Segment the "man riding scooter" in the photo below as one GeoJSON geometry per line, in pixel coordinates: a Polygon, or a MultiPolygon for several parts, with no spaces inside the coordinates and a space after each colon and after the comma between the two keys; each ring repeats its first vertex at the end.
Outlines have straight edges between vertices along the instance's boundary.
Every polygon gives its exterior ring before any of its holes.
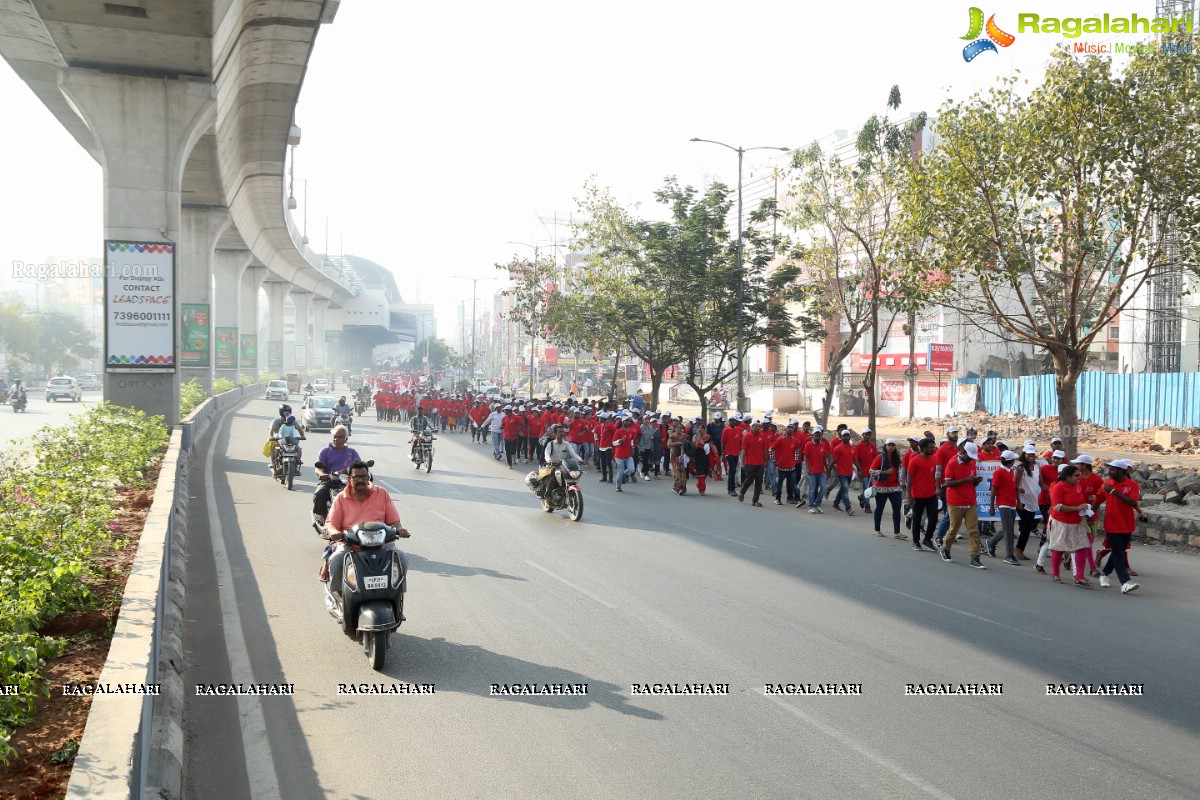
{"type": "MultiPolygon", "coordinates": [[[[330,543],[325,549],[324,558],[319,576],[320,581],[330,581],[330,590],[341,595],[343,559],[336,557],[344,547],[342,543],[344,531],[358,524],[366,522],[381,522],[397,529],[397,535],[402,538],[409,538],[409,532],[401,526],[398,511],[386,490],[372,483],[368,465],[359,459],[349,465],[349,485],[335,497],[327,519],[325,527],[330,543]]],[[[397,551],[406,577],[408,573],[407,555],[396,547],[395,541],[384,545],[384,550],[397,551]]]]}
{"type": "Polygon", "coordinates": [[[338,475],[347,473],[351,463],[362,460],[356,450],[347,445],[348,431],[340,425],[333,429],[331,444],[322,449],[315,464],[319,485],[313,496],[313,513],[319,517],[321,526],[325,523],[333,498],[333,490],[344,488],[338,475]]]}
{"type": "Polygon", "coordinates": [[[556,424],[551,427],[552,438],[546,443],[544,451],[544,459],[545,463],[540,469],[538,476],[538,487],[535,493],[539,498],[543,496],[556,467],[560,465],[565,458],[573,458],[577,461],[582,462],[582,457],[573,444],[565,439],[566,431],[562,425],[556,424]]]}

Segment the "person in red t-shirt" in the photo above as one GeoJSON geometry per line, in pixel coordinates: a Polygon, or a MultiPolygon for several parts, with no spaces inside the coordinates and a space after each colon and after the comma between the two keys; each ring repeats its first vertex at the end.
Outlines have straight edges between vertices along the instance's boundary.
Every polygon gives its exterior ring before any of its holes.
{"type": "Polygon", "coordinates": [[[919,453],[909,460],[906,475],[906,500],[910,503],[912,510],[911,530],[914,544],[919,543],[931,550],[938,550],[933,540],[939,517],[936,454],[937,442],[931,438],[921,440],[919,453]],[[921,539],[921,525],[923,516],[928,520],[927,527],[921,539]]]}
{"type": "Polygon", "coordinates": [[[599,429],[598,447],[600,454],[601,482],[613,482],[613,440],[617,427],[614,412],[601,412],[602,422],[599,429]]]}
{"type": "Polygon", "coordinates": [[[626,480],[636,484],[637,480],[633,457],[634,447],[638,437],[637,427],[634,425],[632,417],[626,416],[615,430],[612,437],[614,470],[615,476],[616,492],[622,492],[622,484],[626,480]]]}
{"type": "Polygon", "coordinates": [[[743,457],[743,477],[738,495],[739,502],[743,502],[748,489],[752,483],[754,490],[752,505],[758,507],[763,506],[759,501],[762,489],[767,450],[766,440],[763,435],[760,422],[756,420],[751,423],[749,430],[745,431],[741,440],[741,449],[743,457]]]}
{"type": "Polygon", "coordinates": [[[782,496],[785,483],[787,488],[787,499],[789,504],[796,503],[799,495],[796,479],[796,444],[795,435],[798,424],[793,420],[782,435],[778,436],[771,446],[777,471],[776,486],[774,492],[774,501],[776,505],[782,505],[782,496]]]}
{"type": "Polygon", "coordinates": [[[524,418],[515,414],[511,405],[504,407],[505,417],[502,424],[505,452],[508,466],[511,470],[517,457],[517,449],[524,432],[524,418]]]}
{"type": "Polygon", "coordinates": [[[823,427],[815,426],[812,437],[803,449],[803,457],[809,476],[809,496],[808,509],[809,513],[822,513],[821,504],[825,496],[826,484],[826,473],[832,462],[831,454],[832,449],[829,443],[825,441],[823,427]]]}
{"type": "MultiPolygon", "coordinates": [[[[883,451],[874,458],[863,474],[870,477],[874,486],[877,503],[874,513],[874,527],[876,536],[883,536],[881,525],[885,507],[890,501],[892,507],[894,538],[903,540],[907,537],[900,530],[902,488],[899,481],[899,475],[901,467],[901,458],[895,439],[889,438],[885,440],[883,451]]],[[[913,549],[920,551],[922,547],[914,540],[913,549]]]]}
{"type": "Polygon", "coordinates": [[[987,569],[980,560],[980,542],[979,538],[976,487],[983,479],[977,474],[976,463],[979,447],[973,442],[967,442],[958,456],[944,466],[942,474],[950,522],[941,553],[943,561],[951,561],[951,550],[957,538],[959,528],[965,523],[970,547],[970,566],[977,569],[987,569]]]}
{"type": "Polygon", "coordinates": [[[1000,530],[995,533],[987,544],[987,550],[990,556],[995,557],[999,542],[1003,539],[1006,549],[1005,563],[1015,566],[1021,566],[1014,550],[1016,517],[1018,505],[1017,500],[1017,475],[1013,468],[1018,459],[1018,454],[1011,451],[1000,452],[1001,466],[993,472],[990,490],[990,514],[1000,518],[1000,530]]]}
{"type": "Polygon", "coordinates": [[[853,516],[849,492],[849,487],[854,475],[856,459],[856,453],[854,448],[850,443],[851,435],[848,430],[843,430],[840,435],[840,440],[833,446],[831,454],[839,486],[833,504],[834,510],[844,510],[847,515],[853,516]],[[844,504],[844,508],[838,507],[844,504]]]}
{"type": "Polygon", "coordinates": [[[1079,468],[1074,465],[1066,465],[1060,472],[1059,479],[1051,488],[1051,520],[1048,541],[1051,551],[1051,570],[1053,581],[1061,583],[1060,569],[1064,553],[1073,553],[1075,585],[1085,588],[1091,588],[1091,583],[1084,578],[1085,555],[1082,551],[1089,547],[1087,533],[1082,521],[1083,515],[1090,516],[1094,513],[1079,487],[1079,468]]]}
{"type": "Polygon", "coordinates": [[[1132,534],[1136,531],[1135,512],[1143,523],[1148,520],[1139,506],[1140,490],[1138,483],[1127,476],[1133,464],[1127,459],[1118,459],[1108,463],[1108,477],[1097,494],[1096,504],[1106,504],[1104,523],[1106,533],[1105,548],[1112,551],[1100,577],[1100,588],[1110,587],[1109,576],[1114,569],[1122,586],[1122,593],[1130,593],[1140,586],[1131,580],[1132,571],[1127,568],[1127,551],[1131,544],[1132,534]]]}
{"type": "Polygon", "coordinates": [[[721,451],[725,461],[727,473],[727,493],[731,496],[737,496],[737,471],[741,450],[742,436],[746,429],[742,424],[741,416],[734,416],[722,433],[722,444],[721,451]]]}
{"type": "MultiPolygon", "coordinates": [[[[1095,507],[1097,500],[1097,494],[1104,482],[1102,478],[1093,472],[1093,466],[1094,460],[1090,455],[1082,454],[1069,463],[1079,466],[1080,476],[1078,487],[1084,496],[1085,502],[1095,507]]],[[[1099,577],[1100,574],[1096,567],[1093,545],[1097,519],[1093,516],[1083,519],[1090,543],[1086,553],[1087,561],[1086,565],[1092,577],[1099,577]]]]}

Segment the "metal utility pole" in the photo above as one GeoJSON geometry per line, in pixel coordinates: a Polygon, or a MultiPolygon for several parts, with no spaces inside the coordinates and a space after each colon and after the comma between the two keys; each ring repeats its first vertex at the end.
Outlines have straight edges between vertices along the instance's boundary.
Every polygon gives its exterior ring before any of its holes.
{"type": "Polygon", "coordinates": [[[749,148],[735,147],[722,142],[694,137],[690,141],[717,144],[738,153],[738,181],[737,185],[738,197],[737,228],[738,234],[736,256],[738,317],[737,324],[737,349],[738,359],[737,382],[737,411],[745,412],[750,410],[745,394],[744,377],[744,290],[743,255],[743,230],[742,226],[743,214],[743,161],[744,153],[753,150],[769,149],[788,152],[791,148],[783,147],[762,146],[749,148]]]}

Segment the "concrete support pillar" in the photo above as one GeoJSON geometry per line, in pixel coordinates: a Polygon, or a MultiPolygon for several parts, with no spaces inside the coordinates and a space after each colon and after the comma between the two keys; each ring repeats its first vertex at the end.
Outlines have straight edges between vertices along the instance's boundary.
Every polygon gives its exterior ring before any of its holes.
{"type": "MultiPolygon", "coordinates": [[[[181,183],[184,166],[195,142],[211,125],[215,114],[214,89],[211,83],[113,74],[81,69],[63,69],[59,76],[60,88],[94,135],[104,175],[104,235],[106,239],[181,244],[181,183]]],[[[105,366],[104,400],[164,417],[169,425],[179,424],[179,341],[175,345],[173,372],[155,372],[145,368],[105,366]]],[[[175,290],[171,302],[175,329],[181,323],[180,294],[175,290]]],[[[114,278],[105,289],[110,297],[120,285],[114,278]]],[[[180,267],[176,251],[176,273],[180,267]]]]}
{"type": "Polygon", "coordinates": [[[314,349],[314,367],[318,370],[324,372],[338,367],[337,360],[329,350],[326,340],[325,322],[326,312],[329,302],[328,298],[314,296],[311,301],[312,307],[312,342],[314,349]]]}
{"type": "Polygon", "coordinates": [[[253,341],[255,356],[249,365],[239,365],[239,374],[249,374],[256,382],[265,362],[265,343],[258,341],[260,287],[267,271],[261,264],[252,263],[243,270],[239,283],[238,314],[239,340],[248,335],[255,337],[253,341]]]}
{"type": "Polygon", "coordinates": [[[314,293],[293,288],[288,292],[294,305],[294,337],[292,342],[285,346],[285,352],[290,351],[292,355],[292,362],[295,366],[295,370],[302,375],[306,375],[315,373],[312,343],[309,330],[309,305],[314,293]]]}
{"type": "Polygon", "coordinates": [[[287,366],[284,356],[286,349],[283,342],[284,324],[284,303],[288,292],[289,284],[278,281],[267,281],[264,285],[267,292],[269,309],[267,349],[268,353],[267,372],[270,379],[281,378],[285,377],[287,366]],[[279,354],[276,360],[271,361],[271,353],[272,349],[279,354]]]}
{"type": "Polygon", "coordinates": [[[240,280],[243,270],[253,257],[247,250],[216,250],[213,261],[213,271],[215,291],[213,306],[213,378],[225,378],[237,384],[239,380],[240,336],[240,280]],[[229,367],[218,364],[218,355],[225,355],[221,334],[230,332],[232,328],[232,340],[228,345],[229,367]]]}
{"type": "MultiPolygon", "coordinates": [[[[216,243],[231,221],[226,210],[206,207],[183,207],[181,218],[182,227],[176,262],[177,292],[180,304],[196,304],[204,307],[204,331],[199,342],[190,342],[185,339],[186,332],[181,321],[180,336],[180,373],[182,383],[196,379],[206,392],[211,392],[215,363],[215,329],[216,304],[213,290],[214,254],[216,243]]],[[[190,329],[196,330],[197,326],[193,324],[190,329]]]]}

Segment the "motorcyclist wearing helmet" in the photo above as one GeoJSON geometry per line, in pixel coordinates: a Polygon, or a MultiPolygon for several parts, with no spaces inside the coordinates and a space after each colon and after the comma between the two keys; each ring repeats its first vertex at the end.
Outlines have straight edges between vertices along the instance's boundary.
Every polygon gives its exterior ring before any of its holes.
{"type": "Polygon", "coordinates": [[[346,396],[343,395],[339,397],[337,404],[333,408],[333,412],[335,416],[350,416],[353,411],[352,407],[348,405],[346,396]]]}
{"type": "MultiPolygon", "coordinates": [[[[278,408],[279,416],[273,420],[270,426],[269,436],[272,444],[272,450],[270,464],[270,469],[273,476],[277,472],[278,462],[278,455],[277,438],[281,429],[287,424],[290,416],[292,429],[297,433],[293,434],[300,439],[306,438],[302,427],[292,415],[292,407],[287,404],[281,404],[278,408]]],[[[297,465],[302,464],[301,453],[297,452],[297,465]]]]}
{"type": "Polygon", "coordinates": [[[423,404],[416,405],[416,415],[410,419],[410,427],[412,434],[410,439],[411,445],[411,457],[414,462],[418,462],[417,453],[417,444],[422,433],[432,433],[437,432],[434,424],[429,417],[425,415],[425,410],[423,404]]]}

